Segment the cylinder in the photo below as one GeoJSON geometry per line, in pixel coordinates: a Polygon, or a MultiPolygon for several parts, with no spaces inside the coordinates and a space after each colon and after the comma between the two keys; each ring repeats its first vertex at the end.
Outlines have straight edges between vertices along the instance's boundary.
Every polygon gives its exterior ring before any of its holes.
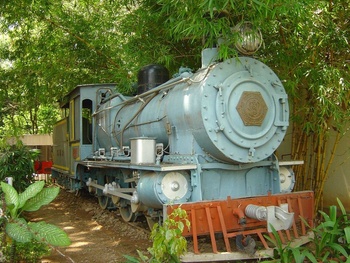
{"type": "Polygon", "coordinates": [[[169,74],[168,70],[164,67],[160,65],[155,64],[151,64],[144,67],[138,72],[138,89],[137,94],[141,94],[147,91],[164,83],[169,80],[169,74]]]}
{"type": "Polygon", "coordinates": [[[156,152],[155,148],[156,144],[155,138],[143,137],[139,137],[135,138],[131,138],[130,140],[131,148],[131,163],[136,164],[153,164],[155,163],[156,155],[155,151],[156,152]]]}
{"type": "Polygon", "coordinates": [[[185,172],[181,171],[173,171],[169,172],[148,172],[141,175],[138,183],[137,190],[138,195],[139,199],[145,206],[153,208],[162,208],[163,204],[174,204],[179,203],[188,202],[192,193],[192,188],[191,188],[189,175],[185,172]]]}

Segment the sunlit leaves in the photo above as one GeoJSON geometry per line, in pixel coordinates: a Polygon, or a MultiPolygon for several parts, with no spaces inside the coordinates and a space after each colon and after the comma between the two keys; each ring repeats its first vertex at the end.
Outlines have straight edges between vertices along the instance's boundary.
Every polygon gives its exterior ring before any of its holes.
{"type": "Polygon", "coordinates": [[[331,125],[340,128],[348,119],[349,114],[348,109],[349,93],[350,89],[348,69],[350,64],[346,62],[350,57],[347,41],[350,36],[350,32],[347,19],[337,19],[350,13],[349,6],[343,1],[338,2],[330,1],[291,1],[283,5],[276,6],[276,20],[263,24],[264,29],[269,24],[273,30],[269,31],[265,30],[265,46],[268,51],[266,57],[269,64],[277,67],[273,68],[281,78],[286,80],[285,86],[295,102],[295,115],[292,116],[294,120],[302,120],[300,125],[306,124],[305,130],[324,134],[331,125]],[[298,119],[298,115],[303,116],[298,119]]]}
{"type": "Polygon", "coordinates": [[[66,232],[63,231],[63,230],[56,226],[51,224],[47,224],[46,222],[33,222],[28,224],[29,229],[30,229],[33,234],[33,236],[36,240],[40,242],[44,242],[54,246],[68,246],[72,243],[71,242],[66,232]]]}
{"type": "Polygon", "coordinates": [[[12,217],[16,217],[19,204],[19,199],[17,191],[10,185],[3,182],[1,182],[1,188],[5,195],[5,198],[6,204],[12,217]]]}
{"type": "Polygon", "coordinates": [[[38,194],[43,188],[45,184],[45,182],[43,181],[38,181],[30,185],[26,188],[24,192],[20,193],[19,196],[18,208],[22,208],[27,201],[31,198],[38,194]]]}
{"type": "Polygon", "coordinates": [[[40,242],[56,246],[67,246],[71,244],[69,237],[65,232],[56,226],[42,222],[32,222],[28,223],[25,219],[20,217],[22,211],[36,211],[42,206],[48,204],[55,199],[59,191],[59,187],[44,188],[44,181],[37,181],[26,188],[23,192],[18,194],[14,187],[1,181],[1,189],[5,195],[7,220],[5,224],[5,231],[8,236],[15,241],[25,243],[30,242],[34,239],[40,242]]]}
{"type": "Polygon", "coordinates": [[[39,193],[32,198],[28,200],[25,204],[22,209],[25,211],[36,211],[42,207],[44,205],[46,205],[53,201],[57,196],[59,192],[59,187],[49,187],[51,188],[46,188],[42,189],[39,193]]]}
{"type": "Polygon", "coordinates": [[[154,226],[151,233],[151,238],[153,241],[153,246],[149,250],[152,256],[153,262],[180,262],[180,257],[183,253],[187,251],[187,241],[182,235],[185,225],[190,230],[190,222],[187,217],[187,212],[180,207],[176,207],[173,211],[163,223],[164,224],[160,226],[157,222],[154,226]]]}
{"type": "Polygon", "coordinates": [[[32,233],[29,231],[27,223],[24,218],[17,218],[11,222],[6,224],[6,232],[9,236],[9,237],[18,242],[26,243],[31,241],[33,237],[32,238],[32,233]]]}

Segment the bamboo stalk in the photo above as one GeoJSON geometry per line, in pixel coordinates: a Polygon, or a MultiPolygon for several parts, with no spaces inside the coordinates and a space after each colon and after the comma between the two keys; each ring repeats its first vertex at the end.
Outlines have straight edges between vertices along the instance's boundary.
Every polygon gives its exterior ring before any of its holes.
{"type": "Polygon", "coordinates": [[[320,202],[323,197],[323,191],[324,185],[328,177],[328,173],[331,165],[333,162],[335,155],[335,153],[340,141],[340,133],[338,130],[333,146],[329,160],[327,163],[326,169],[325,169],[323,178],[322,179],[320,182],[320,189],[322,189],[322,192],[320,197],[319,195],[317,202],[318,200],[318,207],[320,202]]]}
{"type": "Polygon", "coordinates": [[[324,136],[321,132],[317,137],[317,146],[316,163],[317,161],[315,176],[316,177],[314,186],[315,186],[314,190],[315,194],[315,212],[317,212],[319,208],[319,205],[323,190],[320,183],[324,177],[324,169],[322,168],[324,161],[324,155],[323,146],[325,141],[324,136]]]}

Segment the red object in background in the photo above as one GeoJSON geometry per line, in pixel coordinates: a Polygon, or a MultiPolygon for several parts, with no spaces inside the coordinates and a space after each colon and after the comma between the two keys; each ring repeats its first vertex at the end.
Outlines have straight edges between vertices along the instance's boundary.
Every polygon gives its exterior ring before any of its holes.
{"type": "Polygon", "coordinates": [[[51,161],[34,161],[34,169],[36,174],[51,174],[51,168],[53,164],[53,162],[51,161]]]}

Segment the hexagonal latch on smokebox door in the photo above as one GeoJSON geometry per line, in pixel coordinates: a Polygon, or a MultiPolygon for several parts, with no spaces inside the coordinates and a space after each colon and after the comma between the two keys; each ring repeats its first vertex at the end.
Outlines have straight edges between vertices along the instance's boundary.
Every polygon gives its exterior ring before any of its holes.
{"type": "Polygon", "coordinates": [[[243,92],[241,97],[236,107],[237,110],[245,126],[261,126],[263,122],[267,112],[268,108],[260,92],[256,92],[247,91],[243,92]]]}

